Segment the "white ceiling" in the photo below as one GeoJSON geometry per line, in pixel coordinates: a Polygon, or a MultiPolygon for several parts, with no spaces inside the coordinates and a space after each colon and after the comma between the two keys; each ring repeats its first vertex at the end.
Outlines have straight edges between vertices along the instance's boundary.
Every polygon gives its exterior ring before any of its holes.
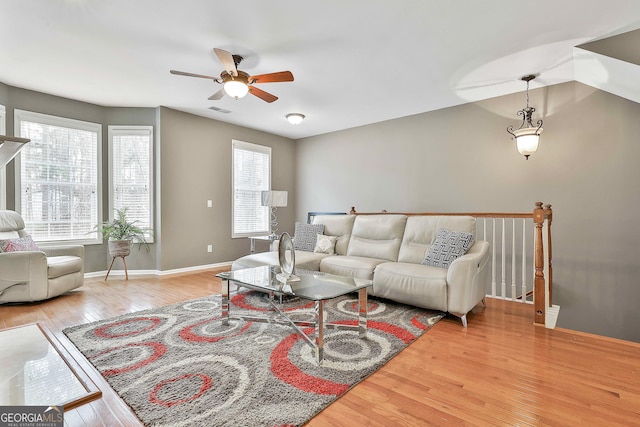
{"type": "Polygon", "coordinates": [[[236,2],[205,0],[1,0],[0,5],[0,83],[107,106],[168,107],[296,139],[456,105],[524,90],[523,74],[540,74],[530,88],[573,80],[573,47],[586,42],[640,28],[640,0],[540,0],[533,2],[506,0],[247,0],[236,2]],[[216,76],[223,70],[212,50],[215,46],[246,57],[239,68],[253,75],[288,70],[294,74],[295,82],[256,85],[280,98],[271,105],[251,95],[241,99],[206,100],[220,87],[210,80],[171,75],[169,69],[216,76]],[[308,117],[301,125],[291,126],[284,117],[289,112],[301,112],[308,117]],[[209,110],[210,105],[229,110],[229,115],[209,110]]]}

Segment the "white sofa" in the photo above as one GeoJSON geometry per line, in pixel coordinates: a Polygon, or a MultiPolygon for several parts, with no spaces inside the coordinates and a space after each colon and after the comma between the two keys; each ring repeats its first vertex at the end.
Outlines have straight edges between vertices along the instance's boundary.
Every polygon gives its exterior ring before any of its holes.
{"type": "MultiPolygon", "coordinates": [[[[325,254],[295,250],[296,268],[325,272],[340,275],[373,280],[371,295],[425,308],[449,312],[461,318],[463,325],[467,326],[466,314],[484,298],[490,285],[489,252],[489,243],[485,241],[475,241],[467,253],[454,260],[446,269],[422,264],[440,229],[469,233],[476,237],[475,218],[467,216],[435,216],[380,214],[376,215],[319,215],[314,217],[313,224],[324,224],[324,235],[337,236],[335,254],[325,254]]],[[[232,263],[233,270],[263,265],[278,265],[277,251],[245,255],[232,263]]]]}

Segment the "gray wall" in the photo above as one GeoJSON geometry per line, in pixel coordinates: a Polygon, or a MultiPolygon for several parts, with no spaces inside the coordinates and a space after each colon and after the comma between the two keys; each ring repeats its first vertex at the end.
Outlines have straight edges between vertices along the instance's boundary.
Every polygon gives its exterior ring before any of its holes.
{"type": "MultiPolygon", "coordinates": [[[[231,140],[236,139],[272,147],[272,189],[289,190],[289,204],[295,204],[295,170],[292,166],[295,159],[295,143],[289,139],[164,108],[127,108],[105,107],[10,86],[0,83],[0,103],[7,107],[7,133],[13,135],[14,108],[102,124],[103,206],[103,218],[108,219],[108,125],[153,125],[155,130],[154,167],[155,201],[155,241],[150,252],[134,248],[127,260],[128,270],[168,270],[228,262],[248,253],[250,242],[246,239],[231,239],[231,140]],[[206,200],[213,200],[213,208],[206,208],[206,200]],[[207,244],[213,244],[213,253],[206,252],[207,244]]],[[[106,244],[85,245],[85,271],[90,272],[105,271],[111,259],[106,244]]],[[[278,215],[280,230],[293,232],[294,208],[280,208],[278,215]]],[[[7,207],[14,210],[14,166],[12,161],[7,167],[7,207]]],[[[122,265],[117,261],[114,268],[121,269],[122,265]]],[[[259,245],[258,249],[267,249],[266,245],[259,245]]]]}
{"type": "Polygon", "coordinates": [[[536,201],[552,204],[554,210],[553,233],[554,302],[561,306],[558,326],[640,342],[640,300],[638,244],[640,240],[637,213],[640,208],[640,170],[637,166],[640,150],[635,130],[640,112],[640,104],[573,82],[531,91],[531,105],[538,109],[533,117],[545,119],[539,151],[528,160],[518,154],[505,129],[510,124],[519,125],[515,112],[524,107],[525,97],[522,93],[299,140],[296,153],[297,177],[296,219],[303,220],[307,211],[348,211],[352,205],[363,211],[510,212],[531,212],[536,201]]]}
{"type": "Polygon", "coordinates": [[[278,212],[280,231],[293,232],[295,170],[293,166],[295,159],[295,143],[289,139],[161,107],[160,112],[160,187],[158,200],[161,206],[159,219],[161,254],[159,269],[165,270],[232,261],[249,252],[249,242],[247,238],[231,239],[232,155],[232,139],[268,146],[272,147],[272,189],[289,190],[289,208],[280,208],[278,212]],[[206,252],[208,243],[213,245],[213,253],[206,252]],[[213,208],[207,208],[207,200],[213,200],[213,208]]]}

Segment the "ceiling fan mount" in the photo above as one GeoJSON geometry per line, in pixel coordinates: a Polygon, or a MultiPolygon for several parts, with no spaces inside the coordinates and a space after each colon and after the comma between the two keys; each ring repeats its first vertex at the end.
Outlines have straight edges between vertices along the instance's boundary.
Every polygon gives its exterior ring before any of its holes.
{"type": "Polygon", "coordinates": [[[221,49],[214,48],[215,53],[225,69],[220,74],[219,78],[211,76],[191,73],[173,70],[169,70],[171,74],[210,79],[224,86],[221,89],[209,97],[210,100],[219,100],[226,94],[236,99],[241,98],[249,93],[269,103],[273,102],[279,98],[254,86],[254,84],[280,82],[289,82],[294,80],[293,74],[289,71],[284,71],[259,75],[251,75],[237,68],[244,58],[221,49]]]}

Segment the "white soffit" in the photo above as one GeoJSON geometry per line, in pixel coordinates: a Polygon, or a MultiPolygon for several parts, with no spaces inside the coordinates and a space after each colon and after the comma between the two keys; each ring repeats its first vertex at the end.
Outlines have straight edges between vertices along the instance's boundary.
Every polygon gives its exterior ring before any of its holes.
{"type": "Polygon", "coordinates": [[[636,102],[640,104],[640,66],[581,48],[575,46],[573,55],[574,69],[574,77],[576,81],[636,102]]]}

